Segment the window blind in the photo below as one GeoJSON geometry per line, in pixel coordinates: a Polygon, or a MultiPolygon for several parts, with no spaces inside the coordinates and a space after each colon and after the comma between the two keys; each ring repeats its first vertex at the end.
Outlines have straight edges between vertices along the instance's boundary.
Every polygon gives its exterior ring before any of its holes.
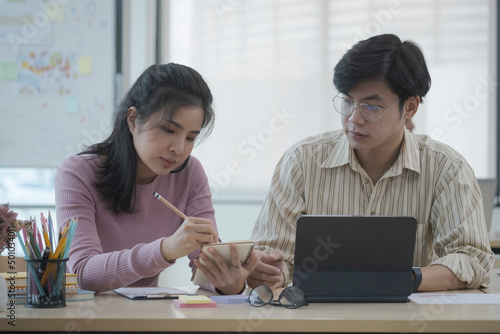
{"type": "Polygon", "coordinates": [[[170,60],[194,67],[209,83],[215,98],[216,125],[209,139],[195,148],[194,155],[200,158],[205,167],[215,196],[236,196],[243,193],[261,196],[267,191],[274,166],[285,150],[295,142],[309,135],[340,128],[340,119],[332,109],[331,99],[336,93],[332,84],[333,68],[345,51],[358,41],[382,33],[395,33],[404,40],[411,39],[419,44],[425,55],[433,82],[431,89],[415,118],[416,132],[427,134],[452,146],[467,158],[480,178],[492,175],[494,168],[494,158],[488,154],[494,133],[487,127],[492,118],[490,96],[495,92],[492,85],[489,43],[494,39],[489,12],[495,4],[490,0],[467,1],[458,0],[388,1],[309,0],[195,1],[173,0],[170,6],[170,60]],[[465,132],[472,133],[466,139],[465,132]]]}

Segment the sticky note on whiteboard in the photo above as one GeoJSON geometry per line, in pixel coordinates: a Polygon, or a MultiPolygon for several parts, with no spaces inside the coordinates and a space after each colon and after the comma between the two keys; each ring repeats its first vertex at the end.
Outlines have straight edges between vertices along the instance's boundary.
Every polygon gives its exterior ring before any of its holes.
{"type": "Polygon", "coordinates": [[[18,67],[16,62],[2,62],[0,65],[0,78],[3,80],[17,80],[18,76],[18,67]]]}
{"type": "Polygon", "coordinates": [[[91,58],[87,56],[83,56],[79,58],[79,73],[82,74],[91,74],[92,66],[91,62],[91,58]]]}
{"type": "Polygon", "coordinates": [[[66,112],[70,114],[74,114],[78,113],[79,105],[79,101],[78,97],[71,96],[67,96],[69,97],[66,97],[66,112]]]}
{"type": "Polygon", "coordinates": [[[52,4],[46,6],[50,9],[45,11],[48,15],[50,21],[55,22],[63,22],[64,18],[64,8],[63,6],[59,4],[51,3],[52,4]]]}

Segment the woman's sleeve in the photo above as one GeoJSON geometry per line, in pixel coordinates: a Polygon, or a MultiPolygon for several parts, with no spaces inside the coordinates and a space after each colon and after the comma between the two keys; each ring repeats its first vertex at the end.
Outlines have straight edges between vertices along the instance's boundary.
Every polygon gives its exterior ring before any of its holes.
{"type": "Polygon", "coordinates": [[[98,292],[107,291],[117,288],[130,285],[144,278],[150,278],[151,282],[156,282],[158,273],[175,262],[167,262],[162,256],[160,250],[160,244],[163,238],[158,239],[152,242],[139,244],[130,249],[104,253],[101,244],[109,241],[100,239],[96,225],[96,192],[91,180],[93,172],[91,168],[82,157],[68,159],[58,170],[55,180],[56,217],[59,228],[72,218],[78,218],[78,223],[69,254],[68,267],[70,272],[78,273],[78,281],[81,288],[98,292]]]}

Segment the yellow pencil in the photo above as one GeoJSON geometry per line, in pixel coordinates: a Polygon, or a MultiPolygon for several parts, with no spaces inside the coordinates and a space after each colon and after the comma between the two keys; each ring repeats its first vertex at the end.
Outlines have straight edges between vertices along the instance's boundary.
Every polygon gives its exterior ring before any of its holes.
{"type": "Polygon", "coordinates": [[[66,227],[63,233],[63,235],[53,255],[53,259],[57,259],[59,255],[63,250],[65,246],[69,230],[67,227],[66,227]]]}
{"type": "Polygon", "coordinates": [[[45,241],[46,247],[49,247],[52,253],[52,246],[50,242],[50,240],[47,229],[46,228],[43,224],[42,226],[42,228],[43,236],[45,241]]]}
{"type": "MultiPolygon", "coordinates": [[[[49,259],[57,259],[62,250],[65,245],[69,229],[65,229],[65,231],[63,234],[62,238],[61,238],[55,251],[49,255],[49,259]]],[[[44,286],[46,281],[48,278],[49,272],[51,272],[53,267],[54,267],[54,263],[49,263],[49,264],[42,277],[41,282],[40,282],[42,286],[44,286]]]]}

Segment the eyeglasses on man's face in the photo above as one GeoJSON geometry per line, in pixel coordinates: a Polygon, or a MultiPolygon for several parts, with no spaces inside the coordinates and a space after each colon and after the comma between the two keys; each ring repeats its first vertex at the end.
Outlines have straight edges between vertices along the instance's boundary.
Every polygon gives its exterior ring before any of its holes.
{"type": "Polygon", "coordinates": [[[383,111],[381,107],[365,103],[359,103],[347,98],[342,97],[339,92],[332,100],[335,111],[344,116],[348,117],[352,115],[357,105],[362,116],[367,122],[376,123],[380,123],[385,113],[400,101],[399,99],[383,111]]]}
{"type": "Polygon", "coordinates": [[[309,305],[305,299],[305,294],[300,288],[296,287],[288,287],[283,290],[280,294],[277,300],[273,300],[273,291],[269,286],[265,285],[259,285],[251,291],[247,300],[251,305],[257,307],[261,307],[267,305],[283,306],[290,309],[294,309],[299,307],[309,305]]]}

